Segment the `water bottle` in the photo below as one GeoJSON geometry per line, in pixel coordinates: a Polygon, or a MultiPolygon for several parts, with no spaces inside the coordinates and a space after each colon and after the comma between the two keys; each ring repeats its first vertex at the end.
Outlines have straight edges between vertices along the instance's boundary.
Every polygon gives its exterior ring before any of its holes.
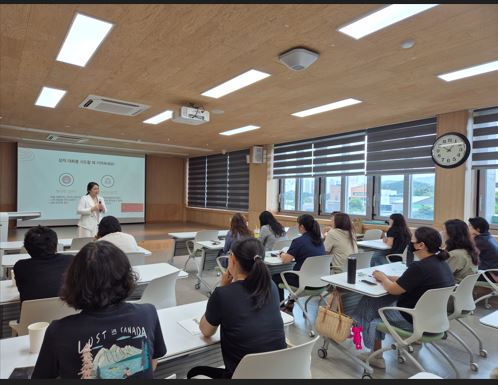
{"type": "Polygon", "coordinates": [[[357,264],[356,257],[354,256],[349,256],[348,258],[347,271],[347,283],[351,284],[355,284],[356,282],[356,268],[357,264]]]}

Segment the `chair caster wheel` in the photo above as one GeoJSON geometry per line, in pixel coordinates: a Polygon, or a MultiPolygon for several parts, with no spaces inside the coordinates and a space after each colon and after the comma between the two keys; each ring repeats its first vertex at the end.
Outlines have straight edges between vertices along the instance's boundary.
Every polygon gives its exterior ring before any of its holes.
{"type": "Polygon", "coordinates": [[[196,290],[199,290],[200,288],[200,284],[198,283],[196,283],[194,287],[195,287],[196,290]]]}
{"type": "Polygon", "coordinates": [[[366,373],[365,372],[362,376],[362,379],[367,379],[371,380],[372,378],[372,376],[370,374],[366,373]]]}
{"type": "Polygon", "coordinates": [[[479,368],[478,364],[475,363],[471,363],[470,366],[471,370],[475,372],[477,372],[479,368]]]}
{"type": "Polygon", "coordinates": [[[414,349],[412,345],[409,345],[407,349],[409,353],[414,353],[414,349]]]}
{"type": "Polygon", "coordinates": [[[486,358],[487,356],[487,351],[484,349],[482,349],[479,353],[481,357],[486,358]]]}
{"type": "Polygon", "coordinates": [[[318,354],[319,358],[325,359],[327,356],[328,352],[324,348],[320,348],[319,350],[318,348],[318,354]]]}
{"type": "Polygon", "coordinates": [[[310,330],[308,334],[310,337],[315,337],[315,332],[312,330],[310,330]]]}
{"type": "Polygon", "coordinates": [[[402,356],[398,356],[398,361],[401,365],[402,364],[406,362],[406,358],[402,356]]]}

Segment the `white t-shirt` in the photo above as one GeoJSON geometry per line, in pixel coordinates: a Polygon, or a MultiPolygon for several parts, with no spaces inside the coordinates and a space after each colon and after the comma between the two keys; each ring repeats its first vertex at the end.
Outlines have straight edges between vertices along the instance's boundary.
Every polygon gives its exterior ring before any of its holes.
{"type": "Polygon", "coordinates": [[[98,240],[99,241],[104,240],[112,243],[126,253],[135,252],[139,251],[137,243],[135,239],[132,235],[121,232],[115,232],[106,235],[98,240]]]}

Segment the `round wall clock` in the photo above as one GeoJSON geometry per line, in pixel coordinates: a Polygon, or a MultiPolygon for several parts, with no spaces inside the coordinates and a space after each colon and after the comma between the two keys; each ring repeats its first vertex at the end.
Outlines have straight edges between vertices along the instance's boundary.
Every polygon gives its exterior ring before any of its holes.
{"type": "Polygon", "coordinates": [[[455,132],[451,132],[438,137],[434,143],[432,149],[432,160],[439,166],[445,168],[454,168],[459,166],[465,162],[470,155],[471,147],[469,140],[463,134],[455,132]]]}

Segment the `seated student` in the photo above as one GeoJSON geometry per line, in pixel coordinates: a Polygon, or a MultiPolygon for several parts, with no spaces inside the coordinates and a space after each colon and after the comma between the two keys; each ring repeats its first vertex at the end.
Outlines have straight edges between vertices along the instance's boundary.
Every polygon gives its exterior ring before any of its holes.
{"type": "MultiPolygon", "coordinates": [[[[489,233],[489,224],[485,218],[479,217],[469,218],[469,229],[479,253],[479,270],[498,269],[498,243],[494,237],[489,233]]],[[[498,274],[488,274],[488,277],[494,282],[498,282],[498,274]]],[[[485,278],[481,275],[478,280],[485,280],[485,278]]]]}
{"type": "MultiPolygon", "coordinates": [[[[323,242],[321,236],[321,231],[318,222],[309,214],[303,214],[297,218],[299,232],[303,235],[292,240],[292,242],[287,252],[281,252],[280,257],[284,263],[289,263],[295,260],[294,271],[299,271],[307,257],[321,256],[326,254],[323,242]]],[[[289,284],[296,287],[299,287],[299,280],[297,276],[293,274],[287,274],[286,279],[289,284]]],[[[283,311],[291,312],[295,303],[291,300],[281,307],[283,311]]],[[[274,274],[272,278],[276,285],[283,283],[280,274],[274,274]]],[[[284,301],[284,290],[278,288],[280,302],[284,301]]]]}
{"type": "Polygon", "coordinates": [[[166,348],[156,309],[152,304],[132,304],[124,301],[134,289],[136,282],[136,276],[126,255],[114,245],[105,241],[86,244],[74,258],[67,272],[61,294],[61,299],[69,305],[82,312],[52,322],[46,331],[43,343],[31,378],[80,378],[84,379],[125,378],[152,378],[158,358],[166,354],[166,348]]]}
{"type": "MultiPolygon", "coordinates": [[[[378,311],[381,307],[394,306],[409,308],[414,308],[418,300],[427,290],[447,287],[455,285],[453,275],[446,261],[450,255],[444,250],[440,249],[442,242],[440,232],[430,227],[419,227],[412,237],[410,247],[419,260],[411,263],[400,277],[388,276],[380,271],[373,271],[372,276],[380,282],[389,294],[378,298],[363,296],[351,316],[362,326],[364,344],[368,349],[378,350],[382,348],[381,341],[385,334],[376,331],[376,327],[381,321],[378,311]]],[[[390,323],[395,326],[409,331],[413,330],[413,321],[410,315],[396,310],[387,310],[385,314],[390,323]]],[[[371,366],[385,369],[385,362],[382,356],[378,356],[370,361],[371,366]]],[[[365,360],[371,353],[366,353],[362,355],[365,360]]]]}
{"type": "Polygon", "coordinates": [[[332,255],[332,266],[343,266],[346,264],[348,256],[358,252],[356,238],[351,220],[348,214],[340,212],[334,212],[331,217],[331,228],[327,232],[324,243],[325,252],[332,255]]]}
{"type": "Polygon", "coordinates": [[[122,250],[123,252],[128,253],[135,252],[139,251],[137,243],[134,237],[130,234],[125,233],[121,232],[121,226],[119,220],[113,216],[105,216],[100,222],[98,226],[98,231],[96,237],[97,241],[107,241],[113,244],[122,250]]]}
{"type": "Polygon", "coordinates": [[[24,240],[24,246],[31,258],[20,260],[14,264],[14,271],[16,282],[20,295],[20,301],[54,297],[57,297],[63,282],[63,275],[74,256],[61,254],[57,253],[57,247],[58,241],[57,234],[52,229],[42,226],[32,227],[25,235],[24,240]]]}
{"type": "Polygon", "coordinates": [[[389,226],[388,230],[383,237],[383,242],[390,246],[390,249],[384,252],[376,252],[372,260],[371,266],[374,266],[387,263],[387,258],[384,256],[391,254],[403,254],[406,247],[410,244],[411,236],[411,231],[410,231],[403,215],[398,213],[390,214],[389,221],[389,226]]]}
{"type": "Polygon", "coordinates": [[[227,255],[231,248],[233,241],[240,240],[246,237],[252,237],[253,235],[252,231],[248,227],[246,218],[240,213],[237,213],[232,216],[230,223],[230,229],[227,234],[224,247],[222,251],[223,255],[227,255]]]}
{"type": "Polygon", "coordinates": [[[260,232],[259,239],[262,243],[266,251],[274,250],[272,249],[276,241],[280,239],[287,239],[286,232],[284,228],[276,219],[271,212],[267,211],[263,211],[259,216],[260,226],[260,232]]]}
{"type": "Polygon", "coordinates": [[[454,276],[456,283],[459,283],[468,275],[476,273],[478,268],[478,252],[472,239],[468,227],[464,221],[457,219],[445,221],[443,229],[443,235],[445,239],[446,249],[449,254],[449,258],[447,261],[454,276]]]}
{"type": "Polygon", "coordinates": [[[284,329],[279,307],[277,288],[271,280],[269,271],[262,258],[264,250],[260,242],[254,238],[248,238],[234,243],[229,259],[228,270],[223,274],[220,287],[216,288],[208,300],[206,311],[200,322],[200,329],[203,335],[208,338],[215,334],[221,324],[221,347],[225,369],[203,366],[194,367],[187,373],[187,379],[199,375],[203,375],[213,378],[231,378],[241,359],[248,354],[278,350],[286,348],[284,329]]]}

